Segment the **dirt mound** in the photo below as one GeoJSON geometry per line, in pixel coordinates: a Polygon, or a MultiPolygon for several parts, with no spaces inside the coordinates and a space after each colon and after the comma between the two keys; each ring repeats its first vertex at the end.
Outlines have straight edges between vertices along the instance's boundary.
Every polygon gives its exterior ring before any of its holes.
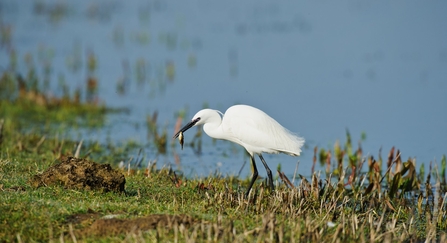
{"type": "Polygon", "coordinates": [[[185,215],[175,215],[155,214],[133,219],[120,219],[116,218],[106,219],[98,219],[89,227],[79,231],[77,235],[82,236],[111,236],[126,233],[141,231],[146,231],[151,229],[155,229],[157,226],[161,226],[170,228],[177,224],[178,225],[182,224],[186,226],[192,225],[195,221],[191,216],[185,215]]]}
{"type": "Polygon", "coordinates": [[[56,184],[57,185],[61,185],[68,189],[89,190],[99,190],[105,192],[111,191],[118,192],[123,192],[125,184],[125,177],[120,171],[112,169],[109,164],[100,164],[84,159],[69,157],[60,157],[61,162],[53,166],[49,167],[46,171],[31,178],[29,182],[33,187],[47,186],[56,184]]]}

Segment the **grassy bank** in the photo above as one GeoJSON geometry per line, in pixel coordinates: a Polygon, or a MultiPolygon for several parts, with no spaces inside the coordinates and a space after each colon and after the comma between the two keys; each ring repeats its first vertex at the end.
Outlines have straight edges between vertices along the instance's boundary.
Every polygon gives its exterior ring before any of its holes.
{"type": "Polygon", "coordinates": [[[276,192],[268,190],[265,181],[260,177],[248,199],[243,197],[249,179],[216,176],[198,179],[185,178],[168,169],[158,170],[153,166],[143,169],[116,169],[125,176],[124,192],[109,192],[70,187],[56,184],[37,187],[30,180],[60,162],[62,157],[78,156],[102,164],[115,162],[113,155],[128,158],[126,144],[115,148],[92,141],[84,141],[81,152],[77,154],[78,142],[61,135],[69,120],[76,126],[101,126],[108,110],[95,103],[80,103],[73,99],[40,102],[27,91],[21,98],[5,99],[0,102],[0,242],[58,241],[115,242],[128,241],[161,242],[299,242],[383,242],[415,242],[423,240],[446,241],[447,213],[445,176],[445,156],[442,168],[420,167],[418,173],[414,159],[402,160],[399,150],[391,149],[387,158],[363,156],[361,148],[353,148],[348,132],[346,145],[335,144],[333,150],[315,149],[314,161],[303,162],[327,164],[327,170],[321,175],[316,174],[309,178],[295,178],[300,182],[293,185],[283,173],[278,177],[276,192]]]}
{"type": "MultiPolygon", "coordinates": [[[[341,242],[412,241],[427,239],[445,240],[446,218],[445,192],[437,197],[421,192],[419,199],[410,197],[418,194],[419,190],[404,196],[390,194],[390,189],[370,188],[366,180],[355,179],[350,187],[343,184],[343,180],[328,184],[325,179],[314,176],[311,181],[304,180],[297,186],[290,188],[281,179],[275,193],[266,189],[264,180],[257,183],[254,191],[247,200],[243,197],[248,181],[235,178],[221,178],[187,179],[178,176],[168,170],[122,170],[126,180],[125,193],[69,189],[59,185],[35,188],[27,182],[35,175],[58,163],[58,154],[53,151],[61,150],[63,154],[70,154],[76,144],[69,141],[62,143],[48,137],[37,149],[21,150],[17,143],[26,144],[31,148],[36,147],[39,140],[32,134],[3,137],[0,161],[0,203],[0,240],[5,241],[99,241],[112,242],[123,241],[179,241],[183,242],[234,241],[272,241],[276,242],[307,241],[341,242]]],[[[108,161],[97,159],[101,164],[108,161]]]]}

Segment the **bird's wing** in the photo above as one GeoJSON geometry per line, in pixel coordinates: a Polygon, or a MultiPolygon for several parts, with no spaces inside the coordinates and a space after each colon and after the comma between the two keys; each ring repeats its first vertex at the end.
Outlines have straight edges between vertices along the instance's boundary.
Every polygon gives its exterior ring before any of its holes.
{"type": "Polygon", "coordinates": [[[223,119],[222,126],[223,132],[230,136],[232,141],[240,144],[248,150],[253,150],[250,152],[257,153],[265,152],[268,153],[276,153],[281,152],[293,155],[299,155],[301,151],[300,147],[304,144],[304,140],[292,133],[282,126],[275,120],[263,112],[255,108],[251,110],[241,110],[226,112],[223,119]]]}

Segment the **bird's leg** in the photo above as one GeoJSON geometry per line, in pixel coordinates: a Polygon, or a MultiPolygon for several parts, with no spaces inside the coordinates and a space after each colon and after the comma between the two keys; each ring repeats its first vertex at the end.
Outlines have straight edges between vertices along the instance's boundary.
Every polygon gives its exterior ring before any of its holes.
{"type": "Polygon", "coordinates": [[[253,167],[253,171],[254,170],[252,178],[247,191],[245,196],[248,198],[248,196],[252,187],[258,176],[258,172],[255,161],[253,156],[250,155],[250,159],[253,167]]]}
{"type": "Polygon", "coordinates": [[[272,191],[274,191],[274,186],[273,182],[272,173],[270,169],[264,159],[262,155],[260,154],[258,155],[264,165],[265,169],[266,169],[269,180],[269,184],[272,191]]]}

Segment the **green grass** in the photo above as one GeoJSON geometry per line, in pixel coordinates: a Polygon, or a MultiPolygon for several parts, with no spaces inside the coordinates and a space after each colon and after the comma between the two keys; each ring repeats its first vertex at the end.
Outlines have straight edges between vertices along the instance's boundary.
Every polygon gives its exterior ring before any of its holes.
{"type": "MultiPolygon", "coordinates": [[[[41,187],[36,189],[28,185],[28,180],[34,175],[42,172],[57,161],[57,155],[53,151],[61,145],[49,136],[38,150],[25,151],[14,145],[20,142],[32,146],[39,141],[36,134],[17,134],[10,132],[8,136],[3,138],[0,155],[0,240],[5,241],[58,241],[62,238],[66,241],[83,240],[88,242],[145,241],[177,241],[184,242],[233,241],[237,242],[256,241],[300,241],[352,242],[421,240],[426,238],[437,239],[445,239],[446,220],[446,206],[444,201],[430,203],[425,196],[422,208],[418,209],[416,202],[400,197],[390,198],[385,191],[373,190],[369,193],[365,193],[366,186],[359,186],[352,190],[339,183],[326,184],[315,176],[312,183],[305,180],[298,186],[292,189],[288,188],[281,181],[275,193],[263,188],[266,182],[257,183],[249,199],[243,197],[248,181],[235,178],[217,178],[189,179],[178,177],[168,170],[151,170],[149,174],[143,170],[122,171],[126,178],[126,193],[102,193],[98,191],[68,190],[60,186],[41,187]],[[170,215],[188,215],[194,220],[187,224],[165,223],[145,230],[131,230],[116,234],[112,231],[106,235],[100,234],[98,230],[89,228],[102,217],[115,217],[122,220],[143,219],[155,214],[170,215]],[[87,214],[95,214],[89,220],[77,221],[72,219],[87,214]]],[[[69,154],[75,142],[65,141],[62,150],[62,154],[69,154]]]]}
{"type": "MultiPolygon", "coordinates": [[[[401,161],[400,152],[392,149],[384,162],[380,153],[377,162],[372,156],[364,157],[360,148],[353,149],[349,132],[344,147],[337,142],[332,150],[315,148],[314,165],[318,161],[327,166],[326,174],[320,177],[302,178],[297,185],[288,186],[283,180],[278,178],[276,192],[269,191],[264,180],[258,180],[249,198],[243,197],[250,178],[216,177],[194,179],[177,176],[171,170],[141,169],[121,170],[126,178],[125,193],[119,193],[69,189],[56,185],[34,188],[28,182],[31,178],[57,163],[61,155],[73,155],[78,143],[69,139],[62,131],[71,123],[76,127],[102,126],[108,110],[94,104],[77,104],[70,102],[57,106],[37,104],[35,100],[12,100],[0,100],[0,242],[43,242],[54,241],[117,242],[156,242],[324,242],[412,242],[426,240],[446,241],[447,219],[445,156],[438,171],[431,168],[417,173],[415,160],[401,161]],[[386,163],[387,171],[382,170],[381,163],[386,163]]],[[[99,163],[126,160],[131,156],[127,153],[139,145],[131,142],[121,145],[101,144],[96,141],[84,141],[80,155],[99,163]]]]}

